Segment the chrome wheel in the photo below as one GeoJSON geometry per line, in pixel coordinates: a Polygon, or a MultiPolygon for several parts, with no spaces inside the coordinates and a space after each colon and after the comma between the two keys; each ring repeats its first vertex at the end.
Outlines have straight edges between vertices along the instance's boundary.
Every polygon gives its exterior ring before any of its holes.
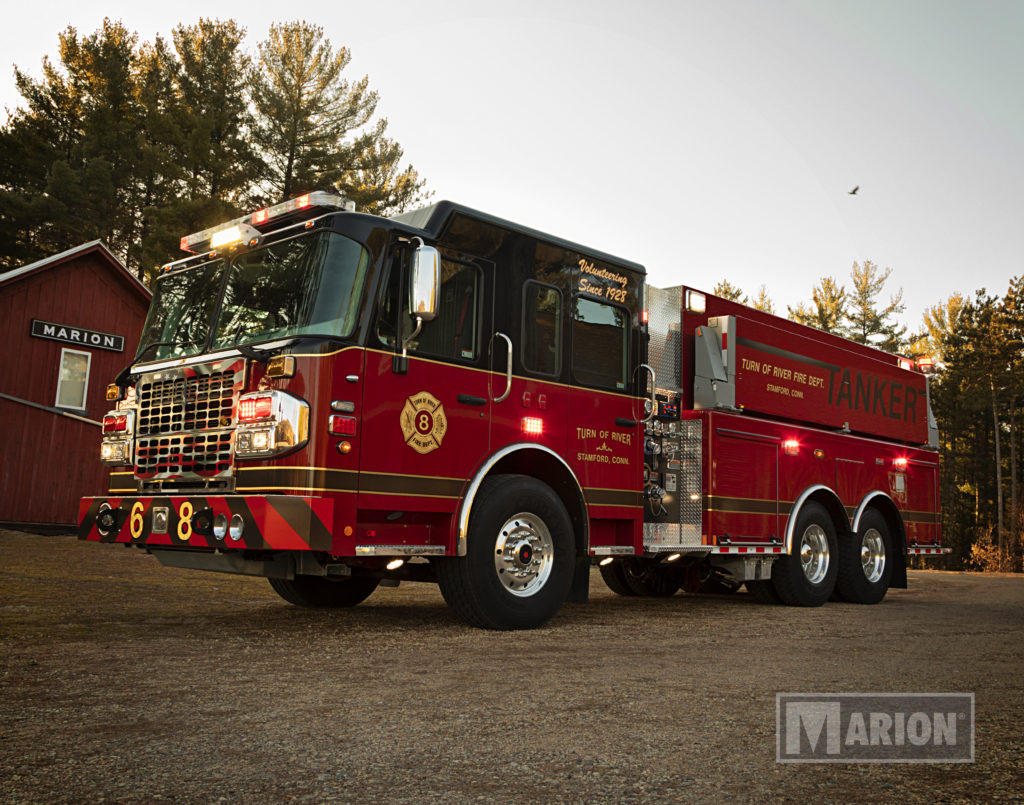
{"type": "Polygon", "coordinates": [[[799,554],[802,569],[807,581],[813,584],[820,584],[825,578],[829,571],[830,557],[829,540],[823,528],[815,522],[805,530],[801,538],[799,554]]]}
{"type": "Polygon", "coordinates": [[[542,520],[534,514],[522,512],[509,517],[499,530],[495,545],[494,568],[505,591],[519,597],[528,597],[537,594],[544,586],[551,574],[554,556],[554,546],[550,531],[542,520]]]}
{"type": "Polygon", "coordinates": [[[877,582],[882,578],[885,568],[886,559],[885,544],[882,536],[878,530],[872,528],[866,531],[863,537],[861,547],[861,563],[864,574],[868,582],[873,583],[877,582]]]}

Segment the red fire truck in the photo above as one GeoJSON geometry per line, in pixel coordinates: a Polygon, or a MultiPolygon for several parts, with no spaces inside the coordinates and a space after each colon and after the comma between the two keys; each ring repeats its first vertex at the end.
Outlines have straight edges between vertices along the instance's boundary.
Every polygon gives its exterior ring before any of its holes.
{"type": "Polygon", "coordinates": [[[100,458],[111,467],[108,493],[81,501],[79,538],[139,546],[169,566],[264,576],[284,599],[299,606],[346,607],[403,580],[436,582],[454,613],[472,625],[497,629],[528,628],[548,621],[566,601],[585,601],[593,562],[612,591],[625,596],[666,596],[680,590],[748,590],[760,600],[815,607],[831,598],[876,604],[891,586],[905,587],[907,556],[939,553],[937,439],[926,377],[907,361],[687,287],[649,288],[642,266],[445,201],[389,219],[358,213],[340,196],[318,191],[181,239],[189,257],[163,267],[135,359],[107,390],[116,407],[104,419],[100,458]]]}

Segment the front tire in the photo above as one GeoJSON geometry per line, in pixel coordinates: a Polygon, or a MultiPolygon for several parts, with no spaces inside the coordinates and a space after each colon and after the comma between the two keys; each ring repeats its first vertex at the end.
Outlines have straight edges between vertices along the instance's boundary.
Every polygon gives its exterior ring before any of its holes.
{"type": "Polygon", "coordinates": [[[520,475],[501,475],[486,479],[481,486],[469,522],[465,557],[449,557],[437,562],[437,576],[442,595],[455,614],[469,625],[496,630],[526,629],[541,626],[555,615],[568,596],[574,572],[574,542],[571,522],[562,502],[548,486],[534,479],[520,475]]]}
{"type": "Polygon", "coordinates": [[[892,539],[886,521],[876,509],[870,509],[862,516],[859,532],[842,542],[839,547],[839,567],[837,583],[837,590],[842,600],[853,603],[876,604],[884,598],[890,585],[894,559],[892,539]]]}
{"type": "Polygon", "coordinates": [[[268,578],[270,585],[279,596],[293,605],[312,608],[341,608],[355,606],[367,598],[378,587],[379,579],[360,577],[352,577],[335,579],[299,575],[292,579],[268,578]]]}
{"type": "Polygon", "coordinates": [[[774,562],[772,570],[772,583],[781,600],[788,605],[810,607],[823,605],[829,598],[835,588],[838,572],[837,551],[838,547],[835,526],[826,509],[819,503],[812,501],[803,506],[796,523],[791,553],[781,557],[774,562]]]}

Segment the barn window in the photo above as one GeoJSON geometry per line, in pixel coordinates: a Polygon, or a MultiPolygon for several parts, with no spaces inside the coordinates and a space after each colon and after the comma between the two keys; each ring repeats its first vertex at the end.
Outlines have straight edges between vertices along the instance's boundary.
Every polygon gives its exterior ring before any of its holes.
{"type": "Polygon", "coordinates": [[[58,381],[56,401],[55,406],[62,408],[67,408],[84,411],[86,407],[86,402],[89,372],[91,359],[91,353],[71,349],[63,348],[61,352],[61,360],[58,381]]]}

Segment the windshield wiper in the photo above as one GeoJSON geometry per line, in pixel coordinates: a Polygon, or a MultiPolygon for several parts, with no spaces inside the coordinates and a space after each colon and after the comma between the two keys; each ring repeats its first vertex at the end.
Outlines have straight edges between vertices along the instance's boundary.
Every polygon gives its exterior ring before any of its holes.
{"type": "Polygon", "coordinates": [[[233,347],[245,357],[251,360],[259,363],[266,364],[270,357],[270,352],[239,344],[238,341],[242,334],[245,325],[239,325],[235,333],[233,347]]]}
{"type": "Polygon", "coordinates": [[[152,342],[147,344],[138,354],[136,360],[142,359],[143,355],[151,349],[160,346],[169,346],[186,347],[202,343],[193,339],[185,339],[183,340],[169,340],[152,342]]]}
{"type": "Polygon", "coordinates": [[[170,339],[165,341],[156,341],[148,343],[146,346],[139,351],[136,360],[142,359],[146,352],[156,347],[163,346],[172,346],[176,343],[170,339]]]}

